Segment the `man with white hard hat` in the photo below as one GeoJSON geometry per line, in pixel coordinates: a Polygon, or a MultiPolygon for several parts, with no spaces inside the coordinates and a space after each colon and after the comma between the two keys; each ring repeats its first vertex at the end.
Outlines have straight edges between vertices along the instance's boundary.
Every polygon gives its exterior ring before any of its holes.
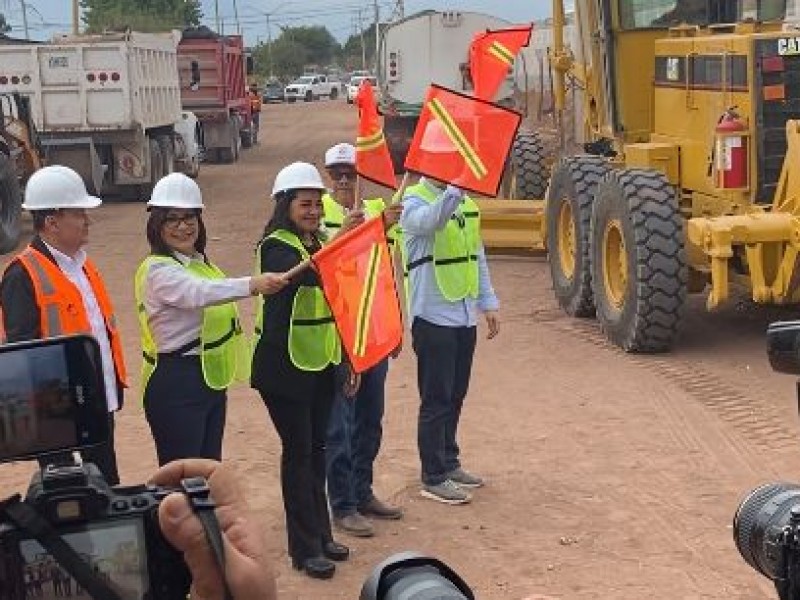
{"type": "MultiPolygon", "coordinates": [[[[400,519],[403,511],[378,499],[373,492],[373,465],[380,448],[385,400],[385,385],[388,369],[388,358],[361,374],[360,384],[354,398],[347,398],[339,387],[330,418],[326,451],[328,494],[334,524],[337,529],[357,537],[371,537],[375,532],[369,518],[386,519],[400,519]]],[[[384,214],[388,227],[396,223],[403,207],[399,203],[387,206],[382,198],[363,199],[363,210],[357,207],[356,172],[356,148],[350,143],[339,143],[328,149],[325,155],[325,165],[330,191],[323,195],[323,226],[329,237],[360,224],[366,218],[376,218],[384,214]]],[[[396,234],[394,228],[389,231],[389,242],[393,247],[396,234]]],[[[346,369],[339,367],[339,378],[346,377],[346,369]]]]}
{"type": "MultiPolygon", "coordinates": [[[[75,171],[64,166],[55,165],[43,168],[33,174],[27,183],[23,208],[32,213],[35,235],[29,245],[12,259],[0,282],[0,302],[5,341],[14,342],[74,334],[90,334],[96,338],[100,347],[107,403],[110,435],[108,443],[82,452],[84,461],[96,464],[110,485],[120,483],[114,447],[114,413],[122,407],[122,391],[126,385],[126,372],[119,333],[111,301],[98,270],[88,257],[85,248],[89,240],[90,210],[101,205],[101,199],[88,194],[82,179],[75,171]]],[[[52,463],[64,457],[48,457],[39,463],[52,463]]]]}

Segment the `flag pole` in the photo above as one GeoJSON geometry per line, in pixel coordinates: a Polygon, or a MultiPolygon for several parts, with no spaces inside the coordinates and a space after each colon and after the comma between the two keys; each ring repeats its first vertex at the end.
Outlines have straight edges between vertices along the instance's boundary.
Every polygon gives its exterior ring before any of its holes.
{"type": "Polygon", "coordinates": [[[298,275],[307,269],[312,266],[312,259],[306,259],[304,260],[287,271],[283,274],[289,279],[291,279],[298,275]]]}
{"type": "Polygon", "coordinates": [[[355,195],[354,210],[363,210],[362,187],[362,180],[361,176],[357,174],[356,178],[355,187],[355,195]]]}
{"type": "Polygon", "coordinates": [[[403,197],[408,181],[409,176],[409,172],[405,171],[402,178],[400,185],[397,189],[392,198],[391,204],[395,204],[401,201],[403,197]]]}

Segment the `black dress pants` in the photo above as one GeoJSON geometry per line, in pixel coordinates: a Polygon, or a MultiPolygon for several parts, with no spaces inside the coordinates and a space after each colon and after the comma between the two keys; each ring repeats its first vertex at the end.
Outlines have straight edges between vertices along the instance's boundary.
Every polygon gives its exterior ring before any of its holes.
{"type": "Polygon", "coordinates": [[[467,394],[476,342],[476,327],[449,327],[436,325],[417,317],[412,324],[412,345],[417,356],[418,376],[418,386],[421,400],[418,421],[418,448],[421,462],[422,482],[428,485],[438,485],[446,479],[447,473],[460,467],[457,431],[464,400],[467,394]]]}
{"type": "Polygon", "coordinates": [[[325,449],[328,424],[334,396],[328,392],[313,394],[307,397],[291,397],[261,393],[282,444],[281,471],[282,492],[286,518],[289,556],[297,562],[322,555],[323,543],[333,541],[326,494],[326,460],[325,449]]]}
{"type": "Polygon", "coordinates": [[[203,458],[222,460],[222,446],[226,416],[226,390],[212,390],[204,381],[200,356],[179,356],[159,355],[157,366],[148,383],[144,396],[145,413],[155,443],[159,465],[163,465],[174,460],[186,458],[203,458]]]}

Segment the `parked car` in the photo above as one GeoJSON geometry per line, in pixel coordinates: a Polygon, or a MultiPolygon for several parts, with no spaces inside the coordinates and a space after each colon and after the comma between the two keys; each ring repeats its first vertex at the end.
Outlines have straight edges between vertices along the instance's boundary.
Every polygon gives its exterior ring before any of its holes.
{"type": "Polygon", "coordinates": [[[352,104],[355,100],[359,87],[364,80],[368,80],[374,88],[377,97],[378,88],[377,87],[377,79],[373,76],[353,76],[351,79],[347,87],[347,103],[352,104]]]}
{"type": "Polygon", "coordinates": [[[262,99],[263,103],[284,102],[284,90],[282,85],[277,81],[266,82],[264,86],[262,99]]]}
{"type": "Polygon", "coordinates": [[[333,100],[338,97],[339,89],[330,83],[325,75],[304,75],[295,80],[285,88],[285,97],[287,101],[291,103],[301,99],[307,102],[326,96],[333,100]]]}

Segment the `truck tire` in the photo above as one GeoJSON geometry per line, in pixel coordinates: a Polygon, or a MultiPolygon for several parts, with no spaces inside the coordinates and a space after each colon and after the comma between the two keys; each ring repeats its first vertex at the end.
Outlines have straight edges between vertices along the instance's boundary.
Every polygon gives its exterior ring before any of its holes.
{"type": "Polygon", "coordinates": [[[333,88],[330,93],[330,100],[336,100],[338,97],[338,90],[337,88],[333,88]]]}
{"type": "Polygon", "coordinates": [[[597,187],[590,227],[592,282],[597,317],[607,338],[626,352],[662,352],[670,349],[677,335],[687,293],[687,271],[683,222],[675,189],[660,172],[642,169],[611,171],[597,187]]]}
{"type": "Polygon", "coordinates": [[[173,139],[169,136],[157,136],[156,139],[160,151],[162,163],[162,173],[165,175],[175,172],[175,149],[173,139]]]}
{"type": "Polygon", "coordinates": [[[20,239],[21,229],[20,217],[21,213],[22,195],[14,166],[7,156],[0,154],[0,254],[8,253],[16,248],[20,239]]]}
{"type": "Polygon", "coordinates": [[[591,277],[589,243],[589,229],[596,186],[610,170],[608,162],[602,158],[590,156],[577,156],[562,159],[554,169],[548,191],[545,211],[548,258],[554,292],[560,305],[567,314],[574,317],[594,317],[595,309],[591,286],[591,277]]]}
{"type": "Polygon", "coordinates": [[[255,133],[254,128],[252,122],[249,126],[241,131],[241,144],[242,148],[248,149],[252,147],[254,143],[254,137],[255,133]]]}
{"type": "Polygon", "coordinates": [[[314,99],[313,93],[309,90],[310,91],[307,91],[304,97],[304,101],[307,102],[312,102],[314,99]]]}
{"type": "Polygon", "coordinates": [[[221,148],[217,149],[217,154],[218,162],[226,164],[231,164],[237,161],[239,156],[239,152],[241,145],[241,139],[239,133],[238,120],[232,117],[230,127],[232,134],[229,142],[229,146],[225,148],[221,148]]]}
{"type": "Polygon", "coordinates": [[[511,161],[515,177],[516,191],[515,197],[521,199],[542,199],[545,195],[548,183],[548,173],[545,152],[540,136],[533,132],[519,132],[516,137],[512,146],[511,161]]]}

